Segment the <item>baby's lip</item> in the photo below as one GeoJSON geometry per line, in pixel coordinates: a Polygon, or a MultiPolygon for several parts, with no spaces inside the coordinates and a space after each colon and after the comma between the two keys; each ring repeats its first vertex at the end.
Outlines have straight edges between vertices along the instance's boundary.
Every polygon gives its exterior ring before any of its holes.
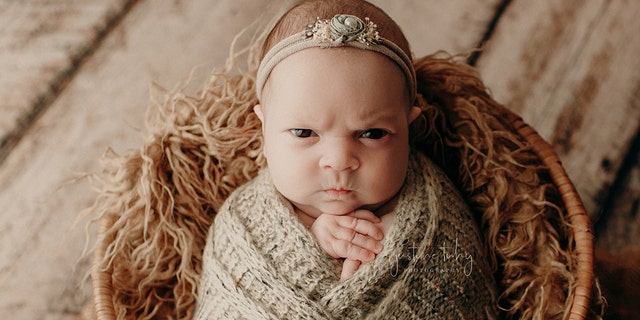
{"type": "Polygon", "coordinates": [[[351,190],[338,187],[336,188],[331,188],[323,190],[324,192],[333,196],[344,196],[348,195],[352,193],[352,190],[351,190]]]}

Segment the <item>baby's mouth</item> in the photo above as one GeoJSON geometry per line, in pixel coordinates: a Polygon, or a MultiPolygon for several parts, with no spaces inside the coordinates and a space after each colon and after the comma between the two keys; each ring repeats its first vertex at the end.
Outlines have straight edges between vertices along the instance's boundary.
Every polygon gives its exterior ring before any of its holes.
{"type": "Polygon", "coordinates": [[[335,198],[341,198],[350,195],[353,191],[351,190],[339,188],[333,188],[331,189],[327,189],[323,190],[324,192],[325,193],[335,198]]]}

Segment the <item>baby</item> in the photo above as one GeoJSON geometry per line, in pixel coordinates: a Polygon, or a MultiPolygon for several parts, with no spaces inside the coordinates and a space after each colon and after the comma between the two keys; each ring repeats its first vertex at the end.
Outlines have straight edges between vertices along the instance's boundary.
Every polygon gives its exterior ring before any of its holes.
{"type": "MultiPolygon", "coordinates": [[[[346,46],[338,48],[307,48],[284,58],[271,70],[260,69],[259,79],[266,77],[264,88],[258,83],[261,104],[255,106],[255,111],[263,123],[264,149],[273,183],[278,191],[293,204],[297,216],[316,238],[324,250],[334,258],[346,258],[341,277],[342,281],[351,276],[362,262],[369,262],[380,252],[384,230],[393,216],[394,200],[405,179],[409,155],[409,125],[422,111],[413,105],[415,80],[413,73],[405,73],[395,60],[406,61],[408,57],[389,57],[374,51],[346,46]]],[[[347,15],[339,17],[345,25],[362,25],[365,31],[371,27],[357,17],[347,15]]]]}
{"type": "Polygon", "coordinates": [[[204,252],[196,319],[222,318],[379,318],[393,316],[400,319],[423,318],[494,318],[493,278],[487,264],[482,261],[483,243],[468,209],[447,177],[424,156],[410,147],[410,133],[413,122],[424,117],[418,104],[417,82],[408,44],[399,27],[379,8],[360,0],[310,0],[300,3],[283,15],[265,40],[262,59],[256,77],[256,92],[259,102],[253,109],[261,122],[268,169],[232,193],[220,209],[210,230],[204,252]],[[344,259],[340,268],[337,258],[344,259]]]}

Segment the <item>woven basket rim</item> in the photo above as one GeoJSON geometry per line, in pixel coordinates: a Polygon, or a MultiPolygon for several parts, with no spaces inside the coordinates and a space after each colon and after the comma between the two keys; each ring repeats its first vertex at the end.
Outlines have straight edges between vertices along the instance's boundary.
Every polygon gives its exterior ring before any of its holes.
{"type": "Polygon", "coordinates": [[[591,300],[594,278],[594,237],[591,222],[581,199],[574,185],[563,167],[559,157],[551,145],[540,136],[537,131],[523,121],[519,116],[505,108],[503,112],[514,127],[518,134],[530,143],[534,152],[548,169],[552,180],[559,191],[566,211],[566,216],[569,220],[575,243],[574,254],[576,258],[576,284],[574,288],[573,300],[570,308],[569,319],[573,320],[586,319],[588,313],[591,300]]]}

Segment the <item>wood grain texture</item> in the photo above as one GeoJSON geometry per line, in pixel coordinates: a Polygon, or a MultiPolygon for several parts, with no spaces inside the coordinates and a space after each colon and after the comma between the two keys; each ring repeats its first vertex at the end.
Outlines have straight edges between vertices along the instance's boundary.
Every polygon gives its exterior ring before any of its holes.
{"type": "MultiPolygon", "coordinates": [[[[81,220],[78,226],[72,226],[81,210],[89,206],[94,196],[87,180],[74,181],[81,173],[100,171],[99,158],[109,146],[119,153],[139,147],[144,126],[144,113],[149,100],[149,85],[153,80],[163,87],[172,88],[179,82],[184,82],[193,69],[194,74],[189,91],[201,85],[213,66],[223,66],[233,37],[245,27],[256,21],[267,21],[279,8],[270,7],[276,2],[268,1],[240,0],[146,1],[140,0],[90,57],[80,67],[42,116],[37,119],[0,167],[0,205],[3,209],[0,219],[0,314],[10,314],[17,319],[74,319],[88,298],[89,288],[83,277],[87,270],[86,259],[77,263],[86,240],[82,228],[86,220],[81,220]]],[[[401,6],[394,0],[373,1],[391,12],[411,39],[427,39],[424,47],[414,46],[416,53],[422,55],[440,48],[456,51],[474,47],[480,40],[493,16],[496,1],[408,1],[401,6]],[[428,36],[439,28],[457,30],[444,38],[438,35],[428,36]],[[421,19],[425,12],[435,12],[429,19],[421,19]],[[482,13],[467,21],[472,13],[482,13]]],[[[6,74],[6,66],[0,65],[0,74],[6,74]]]]}
{"type": "Polygon", "coordinates": [[[246,10],[251,1],[227,1],[223,7],[218,2],[204,1],[177,2],[173,1],[148,1],[139,3],[110,35],[43,115],[33,124],[25,138],[16,146],[0,169],[0,205],[4,209],[0,219],[0,313],[12,315],[16,319],[73,319],[89,296],[88,285],[82,278],[89,269],[84,259],[78,264],[85,242],[82,220],[78,226],[72,226],[80,211],[90,205],[93,196],[88,181],[72,182],[84,172],[99,171],[99,157],[109,146],[120,152],[140,145],[140,130],[144,125],[143,116],[149,97],[149,84],[154,80],[169,88],[188,77],[194,67],[200,66],[200,82],[213,66],[224,64],[233,36],[249,23],[249,19],[238,19],[238,13],[244,11],[254,17],[259,16],[259,9],[246,10]],[[225,30],[218,28],[221,23],[227,26],[225,30]]]}
{"type": "Polygon", "coordinates": [[[97,0],[75,1],[26,0],[22,1],[0,0],[0,94],[0,109],[2,113],[0,120],[0,163],[33,120],[51,101],[70,77],[79,64],[96,46],[103,35],[126,11],[132,0],[97,0]]]}
{"type": "Polygon", "coordinates": [[[496,99],[523,116],[524,120],[538,130],[544,138],[554,145],[579,192],[591,217],[597,217],[609,194],[610,187],[633,140],[640,130],[640,61],[640,38],[636,35],[640,27],[640,1],[535,1],[517,0],[510,3],[479,60],[477,65],[496,99]]]}
{"type": "Polygon", "coordinates": [[[502,0],[404,0],[400,1],[380,0],[370,0],[387,12],[402,28],[410,44],[415,57],[421,57],[442,50],[452,53],[465,53],[477,48],[502,2],[502,0]]]}

